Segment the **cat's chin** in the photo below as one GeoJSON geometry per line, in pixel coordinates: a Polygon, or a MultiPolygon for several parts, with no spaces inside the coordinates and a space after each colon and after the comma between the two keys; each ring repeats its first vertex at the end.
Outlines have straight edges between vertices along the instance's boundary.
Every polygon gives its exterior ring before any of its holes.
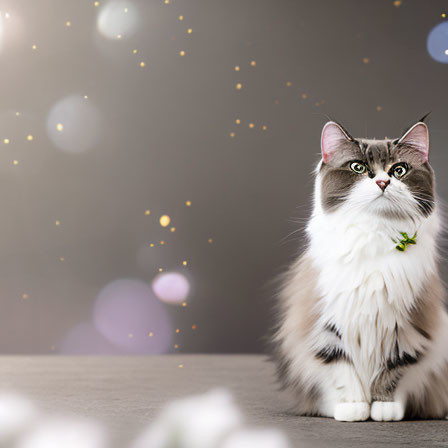
{"type": "Polygon", "coordinates": [[[371,201],[367,207],[368,213],[382,218],[393,219],[401,219],[399,220],[411,219],[413,215],[413,210],[408,211],[403,207],[398,207],[393,198],[385,194],[381,194],[376,198],[372,201],[371,201]]]}

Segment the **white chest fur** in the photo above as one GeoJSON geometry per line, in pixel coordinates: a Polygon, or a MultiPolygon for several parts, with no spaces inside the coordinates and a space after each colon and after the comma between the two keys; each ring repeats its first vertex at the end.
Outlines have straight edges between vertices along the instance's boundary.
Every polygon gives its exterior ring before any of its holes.
{"type": "Polygon", "coordinates": [[[318,272],[318,286],[321,303],[321,319],[326,323],[333,323],[342,330],[344,344],[354,362],[365,367],[371,374],[381,359],[395,348],[395,327],[406,327],[406,320],[425,282],[436,269],[436,259],[435,236],[438,232],[439,221],[436,213],[417,222],[394,221],[371,215],[363,215],[342,207],[333,213],[324,213],[319,207],[315,212],[307,227],[310,242],[309,253],[318,272]],[[397,250],[395,240],[402,238],[399,232],[405,232],[412,236],[417,231],[416,245],[410,245],[403,253],[397,250]]]}

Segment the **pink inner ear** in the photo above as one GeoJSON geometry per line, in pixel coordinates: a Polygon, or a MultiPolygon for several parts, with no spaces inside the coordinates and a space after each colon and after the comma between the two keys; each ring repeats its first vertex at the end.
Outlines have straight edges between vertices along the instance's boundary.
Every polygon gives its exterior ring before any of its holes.
{"type": "Polygon", "coordinates": [[[429,144],[429,138],[428,129],[425,123],[419,122],[410,128],[404,135],[400,140],[399,143],[404,143],[408,144],[420,152],[426,161],[428,160],[429,144]]]}
{"type": "Polygon", "coordinates": [[[321,141],[321,148],[323,161],[326,163],[331,157],[338,149],[342,141],[346,140],[346,135],[338,124],[334,122],[328,122],[324,127],[322,132],[321,141]]]}

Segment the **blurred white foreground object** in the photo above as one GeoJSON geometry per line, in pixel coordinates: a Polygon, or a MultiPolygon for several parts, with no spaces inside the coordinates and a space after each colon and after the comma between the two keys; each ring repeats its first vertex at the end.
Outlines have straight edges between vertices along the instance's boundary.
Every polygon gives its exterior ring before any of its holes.
{"type": "Polygon", "coordinates": [[[107,448],[105,435],[101,427],[96,424],[89,421],[66,418],[55,418],[48,419],[37,425],[20,441],[17,448],[107,448]]]}
{"type": "Polygon", "coordinates": [[[37,409],[31,401],[19,395],[12,393],[2,392],[4,393],[0,393],[0,443],[6,443],[19,435],[24,429],[28,429],[35,421],[37,414],[37,409]]]}
{"type": "Polygon", "coordinates": [[[218,447],[221,440],[228,434],[240,426],[243,419],[239,410],[236,406],[230,393],[223,390],[214,390],[206,394],[195,396],[173,402],[167,405],[151,426],[137,441],[131,448],[213,448],[218,447]]]}

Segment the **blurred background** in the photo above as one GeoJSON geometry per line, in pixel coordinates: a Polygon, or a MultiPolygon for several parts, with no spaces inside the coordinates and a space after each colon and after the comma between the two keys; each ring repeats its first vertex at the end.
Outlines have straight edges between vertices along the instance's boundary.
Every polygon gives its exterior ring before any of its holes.
{"type": "Polygon", "coordinates": [[[109,354],[150,354],[174,352],[261,352],[265,346],[264,337],[274,323],[275,283],[271,283],[300,250],[303,224],[309,213],[313,182],[311,172],[319,157],[320,131],[328,116],[341,121],[354,136],[395,137],[430,110],[431,161],[437,173],[439,196],[447,198],[448,181],[443,168],[448,165],[447,141],[448,9],[447,1],[399,0],[294,0],[76,0],[0,0],[0,202],[1,208],[0,231],[0,353],[109,354]]]}

